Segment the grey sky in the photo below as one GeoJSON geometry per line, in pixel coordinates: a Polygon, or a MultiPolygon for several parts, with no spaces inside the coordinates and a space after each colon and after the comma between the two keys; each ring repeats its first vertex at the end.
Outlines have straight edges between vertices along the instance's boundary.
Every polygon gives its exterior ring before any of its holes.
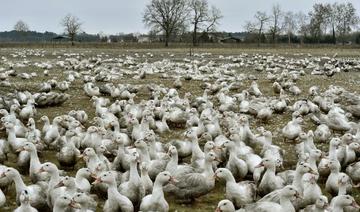
{"type": "MultiPolygon", "coordinates": [[[[15,23],[20,19],[24,21],[29,25],[31,30],[42,31],[50,31],[60,33],[63,31],[59,23],[62,18],[68,13],[76,15],[84,22],[83,29],[89,33],[97,33],[102,31],[108,34],[122,32],[146,32],[148,31],[144,26],[142,22],[142,15],[145,6],[150,0],[87,0],[3,0],[0,9],[0,31],[12,30],[15,23]]],[[[209,0],[210,3],[216,5],[222,12],[224,17],[221,21],[221,25],[218,30],[231,31],[241,31],[246,20],[251,20],[254,14],[257,10],[261,10],[269,12],[274,3],[279,3],[283,10],[300,11],[309,11],[314,3],[319,2],[336,2],[335,0],[209,0]]],[[[360,0],[351,0],[347,1],[339,0],[337,2],[351,2],[355,5],[358,14],[360,15],[360,0]]]]}

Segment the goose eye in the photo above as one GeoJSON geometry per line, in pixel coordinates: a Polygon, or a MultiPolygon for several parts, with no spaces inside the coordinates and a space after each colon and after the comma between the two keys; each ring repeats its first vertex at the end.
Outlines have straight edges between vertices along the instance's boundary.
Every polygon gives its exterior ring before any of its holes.
{"type": "Polygon", "coordinates": [[[224,203],[224,205],[227,205],[227,203],[224,203]]]}
{"type": "Polygon", "coordinates": [[[347,195],[346,199],[350,199],[347,195]]]}
{"type": "Polygon", "coordinates": [[[290,190],[293,190],[293,188],[290,188],[290,190]]]}

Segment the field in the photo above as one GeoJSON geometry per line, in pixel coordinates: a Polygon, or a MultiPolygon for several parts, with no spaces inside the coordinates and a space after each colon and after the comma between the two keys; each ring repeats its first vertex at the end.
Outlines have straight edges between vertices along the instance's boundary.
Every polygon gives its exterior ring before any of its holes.
{"type": "MultiPolygon", "coordinates": [[[[9,65],[12,64],[17,73],[36,73],[37,76],[27,79],[16,77],[9,77],[10,86],[0,86],[0,95],[6,95],[16,90],[21,91],[27,90],[33,93],[39,92],[39,83],[53,79],[59,82],[65,80],[67,70],[55,64],[70,57],[85,59],[93,57],[102,58],[101,67],[117,67],[128,72],[110,80],[115,84],[126,84],[139,85],[140,89],[136,95],[135,102],[139,102],[143,99],[149,99],[150,94],[145,85],[152,83],[172,88],[174,80],[172,76],[174,70],[165,70],[161,73],[147,74],[145,78],[141,79],[134,77],[138,75],[138,64],[149,63],[166,60],[179,63],[180,68],[190,64],[207,65],[211,60],[214,67],[219,67],[225,64],[237,64],[231,58],[246,54],[248,58],[252,58],[256,55],[279,60],[279,64],[286,65],[281,61],[288,60],[296,60],[320,58],[326,61],[334,57],[360,60],[360,51],[356,49],[326,48],[300,48],[296,47],[279,49],[271,48],[205,48],[193,49],[190,57],[188,48],[164,49],[137,49],[77,48],[46,48],[42,49],[28,48],[0,48],[0,70],[5,71],[9,69],[9,65]],[[53,65],[47,77],[43,75],[43,69],[35,64],[45,63],[53,65]],[[119,60],[125,61],[130,59],[134,64],[127,64],[119,60]]],[[[311,86],[317,85],[323,93],[331,85],[340,86],[351,92],[360,93],[360,71],[353,71],[336,73],[333,77],[327,77],[323,75],[310,75],[311,69],[303,68],[305,74],[300,76],[296,84],[303,92],[298,96],[289,95],[291,105],[297,100],[308,97],[308,91],[311,86]]],[[[51,121],[54,117],[65,114],[72,110],[85,110],[89,116],[90,121],[95,115],[95,110],[91,103],[90,98],[84,94],[82,78],[77,78],[70,86],[66,93],[70,95],[70,99],[58,106],[38,108],[35,118],[38,129],[42,128],[40,117],[46,114],[51,121]]],[[[273,133],[273,143],[279,146],[285,150],[284,161],[284,169],[294,169],[297,160],[292,143],[284,143],[281,134],[281,130],[291,118],[292,111],[288,110],[283,114],[273,114],[270,120],[263,122],[249,115],[251,128],[255,133],[258,126],[263,126],[273,133]]],[[[233,70],[236,74],[245,76],[236,89],[232,90],[231,94],[239,93],[243,90],[249,88],[252,81],[248,76],[253,75],[259,87],[265,97],[274,97],[279,95],[273,92],[272,81],[268,80],[266,71],[256,71],[257,63],[264,61],[251,59],[253,64],[232,66],[229,70],[233,70]]],[[[224,198],[224,182],[217,182],[214,190],[208,194],[198,199],[192,204],[181,204],[171,197],[166,196],[171,211],[214,211],[218,202],[224,198]]],[[[194,79],[185,81],[182,75],[182,86],[179,90],[179,96],[183,97],[185,93],[190,92],[194,98],[203,94],[205,83],[214,83],[217,79],[210,77],[210,73],[205,73],[202,80],[194,79]]],[[[161,136],[160,140],[165,143],[173,139],[183,138],[184,127],[171,126],[171,132],[161,136]]],[[[14,186],[6,194],[8,199],[7,206],[3,211],[12,211],[16,206],[14,199],[14,186]]],[[[52,161],[60,167],[53,151],[43,151],[40,156],[41,162],[52,161]]],[[[316,125],[312,123],[308,117],[304,117],[305,123],[304,128],[305,132],[316,129],[316,125]]],[[[76,164],[74,170],[66,170],[68,175],[74,176],[77,169],[86,166],[82,161],[76,164]]],[[[16,158],[15,154],[10,154],[9,160],[4,165],[16,167],[16,158]]],[[[317,147],[322,150],[328,151],[328,143],[316,143],[317,147]]],[[[358,203],[360,203],[360,193],[357,188],[353,195],[358,203]]],[[[98,211],[101,211],[104,200],[98,199],[98,211]]],[[[3,130],[0,134],[0,138],[4,138],[6,134],[3,130]]],[[[23,175],[25,182],[29,182],[28,176],[23,175]]],[[[323,185],[326,179],[320,179],[319,184],[323,185]]],[[[93,122],[88,122],[85,127],[91,126],[93,122]]],[[[297,66],[294,70],[300,70],[297,66]]],[[[98,86],[104,82],[98,82],[98,86]]]]}

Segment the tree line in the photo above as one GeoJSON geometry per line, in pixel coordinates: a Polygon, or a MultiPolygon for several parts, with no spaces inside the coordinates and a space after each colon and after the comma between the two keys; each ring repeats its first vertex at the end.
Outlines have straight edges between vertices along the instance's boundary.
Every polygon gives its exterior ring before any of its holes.
{"type": "MultiPolygon", "coordinates": [[[[297,12],[283,10],[279,4],[273,4],[270,14],[263,11],[257,11],[254,15],[252,20],[246,21],[243,27],[245,30],[241,39],[235,39],[238,41],[261,44],[262,43],[271,43],[275,44],[280,43],[331,43],[335,44],[340,43],[345,44],[349,39],[360,43],[360,33],[353,33],[358,30],[360,19],[353,4],[349,2],[341,3],[315,3],[312,9],[307,13],[301,11],[297,12]]],[[[151,0],[145,7],[143,14],[143,24],[150,29],[149,37],[161,37],[160,41],[163,41],[167,47],[171,41],[190,42],[195,46],[201,42],[217,42],[212,39],[204,39],[204,37],[211,35],[224,37],[227,33],[216,32],[223,16],[220,10],[214,6],[209,4],[208,0],[151,0]],[[191,42],[189,39],[190,34],[191,42]]],[[[82,32],[82,22],[75,15],[67,14],[61,21],[64,30],[73,45],[77,35],[82,32]]],[[[22,21],[18,21],[14,27],[14,31],[23,32],[29,31],[28,25],[22,21]]]]}

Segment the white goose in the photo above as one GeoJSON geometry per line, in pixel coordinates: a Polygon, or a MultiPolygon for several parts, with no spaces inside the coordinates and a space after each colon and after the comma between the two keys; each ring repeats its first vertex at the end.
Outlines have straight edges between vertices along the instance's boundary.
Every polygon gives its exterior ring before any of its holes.
{"type": "Polygon", "coordinates": [[[140,207],[140,211],[154,211],[165,212],[169,211],[169,206],[167,202],[164,197],[163,188],[163,186],[170,182],[171,183],[176,183],[176,180],[169,172],[165,171],[160,173],[159,173],[155,180],[153,189],[152,194],[150,194],[146,196],[142,199],[140,207]]]}
{"type": "Polygon", "coordinates": [[[117,211],[121,210],[123,212],[133,212],[134,208],[132,202],[125,196],[119,193],[117,189],[117,187],[114,174],[113,173],[108,171],[103,173],[98,177],[96,179],[93,183],[94,184],[104,183],[108,186],[107,190],[108,198],[105,203],[103,210],[106,211],[117,211]]]}
{"type": "Polygon", "coordinates": [[[236,183],[235,179],[231,172],[227,169],[225,168],[220,168],[216,170],[215,175],[214,173],[215,178],[222,179],[226,180],[226,198],[232,201],[237,208],[239,208],[245,205],[246,204],[252,203],[255,199],[255,192],[256,188],[254,183],[247,181],[243,181],[239,183],[236,183]]]}

